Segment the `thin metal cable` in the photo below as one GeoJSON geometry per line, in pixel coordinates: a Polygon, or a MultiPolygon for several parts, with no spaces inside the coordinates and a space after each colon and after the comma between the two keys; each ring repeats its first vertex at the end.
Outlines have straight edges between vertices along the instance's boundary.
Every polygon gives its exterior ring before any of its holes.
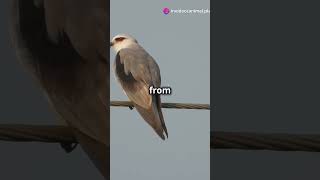
{"type": "MultiPolygon", "coordinates": [[[[210,149],[235,149],[258,150],[292,151],[299,151],[320,152],[320,134],[274,134],[260,133],[238,132],[228,132],[216,131],[211,133],[210,149]]],[[[76,139],[74,138],[70,128],[63,126],[51,126],[29,125],[15,125],[0,125],[0,140],[6,141],[25,142],[36,141],[36,142],[59,143],[76,143],[76,139]]],[[[162,108],[191,109],[204,109],[209,110],[210,106],[206,104],[175,103],[174,103],[162,103],[162,108]]],[[[111,101],[111,106],[133,107],[133,103],[126,101],[111,101]]]]}
{"type": "MultiPolygon", "coordinates": [[[[183,103],[162,103],[162,108],[166,108],[183,109],[197,109],[210,110],[210,105],[208,104],[201,104],[183,103]]],[[[132,107],[131,108],[135,106],[129,101],[111,101],[110,104],[110,106],[132,107]]]]}
{"type": "MultiPolygon", "coordinates": [[[[60,126],[47,126],[25,125],[9,125],[5,124],[0,126],[0,140],[5,141],[16,141],[20,142],[29,141],[33,141],[53,143],[73,143],[76,141],[71,131],[68,127],[60,126]]],[[[180,103],[163,103],[162,106],[164,108],[188,109],[204,109],[209,110],[210,106],[207,104],[202,104],[180,103]]],[[[128,101],[111,101],[110,106],[134,107],[132,103],[128,101]]]]}
{"type": "Polygon", "coordinates": [[[0,140],[5,141],[26,142],[35,141],[39,142],[56,143],[72,143],[76,141],[72,133],[70,128],[63,126],[57,126],[23,125],[7,125],[4,124],[0,125],[0,140]]]}
{"type": "Polygon", "coordinates": [[[287,151],[301,151],[316,152],[320,152],[320,135],[318,134],[274,134],[260,133],[238,132],[224,132],[218,131],[211,133],[211,144],[210,142],[211,149],[234,149],[257,150],[264,150],[287,151]]]}
{"type": "MultiPolygon", "coordinates": [[[[259,133],[237,132],[218,132],[212,132],[211,135],[211,144],[210,142],[211,149],[234,149],[257,150],[291,151],[297,151],[320,152],[320,134],[271,134],[259,133]]],[[[58,143],[76,143],[70,128],[62,126],[52,126],[18,125],[0,125],[0,140],[6,141],[23,142],[35,142],[58,143]]]]}

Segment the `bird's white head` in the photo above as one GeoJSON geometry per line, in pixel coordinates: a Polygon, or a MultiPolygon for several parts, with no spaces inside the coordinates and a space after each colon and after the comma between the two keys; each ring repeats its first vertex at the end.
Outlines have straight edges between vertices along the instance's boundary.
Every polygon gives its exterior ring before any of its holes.
{"type": "Polygon", "coordinates": [[[133,45],[137,45],[138,43],[136,39],[129,35],[123,34],[119,34],[112,38],[112,41],[110,43],[110,47],[111,47],[117,52],[124,48],[127,48],[133,45]]]}

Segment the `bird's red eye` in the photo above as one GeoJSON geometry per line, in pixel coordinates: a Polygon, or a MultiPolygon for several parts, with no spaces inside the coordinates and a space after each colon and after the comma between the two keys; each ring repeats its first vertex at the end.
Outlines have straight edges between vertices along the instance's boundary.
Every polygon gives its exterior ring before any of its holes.
{"type": "Polygon", "coordinates": [[[126,38],[122,37],[119,37],[115,39],[115,41],[120,42],[124,40],[126,38]]]}

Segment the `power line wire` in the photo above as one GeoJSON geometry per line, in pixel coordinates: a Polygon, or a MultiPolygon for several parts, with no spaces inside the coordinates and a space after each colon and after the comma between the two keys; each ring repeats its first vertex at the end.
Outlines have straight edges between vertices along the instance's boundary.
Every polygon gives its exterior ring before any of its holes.
{"type": "MultiPolygon", "coordinates": [[[[234,149],[257,150],[293,151],[297,151],[320,152],[320,134],[295,134],[265,133],[237,132],[231,132],[215,131],[210,134],[211,138],[210,145],[210,149],[234,149]]],[[[35,142],[58,143],[76,143],[76,140],[73,136],[71,129],[65,126],[24,125],[14,124],[4,124],[0,126],[0,140],[4,141],[25,142],[35,142]]],[[[210,110],[210,105],[206,104],[178,103],[162,103],[162,108],[187,109],[199,109],[210,110]]],[[[111,101],[110,106],[133,107],[132,103],[128,101],[111,101]]]]}
{"type": "MultiPolygon", "coordinates": [[[[238,132],[224,132],[218,131],[211,133],[211,140],[210,145],[211,149],[234,149],[257,150],[291,151],[297,151],[320,152],[320,134],[274,134],[260,133],[238,132]]],[[[6,141],[21,142],[35,142],[58,143],[76,143],[76,139],[74,138],[70,128],[63,126],[22,125],[0,125],[0,140],[6,141]]]]}
{"type": "Polygon", "coordinates": [[[210,145],[212,149],[233,149],[256,150],[263,150],[286,151],[301,151],[316,152],[320,152],[320,134],[293,134],[271,133],[261,133],[239,132],[224,132],[218,131],[216,132],[211,132],[211,140],[210,145]]]}
{"type": "MultiPolygon", "coordinates": [[[[203,104],[185,103],[162,103],[162,108],[166,108],[183,109],[197,109],[210,110],[210,105],[208,104],[203,104]]],[[[134,107],[133,103],[129,101],[111,101],[110,104],[110,106],[131,107],[131,108],[134,107]]]]}

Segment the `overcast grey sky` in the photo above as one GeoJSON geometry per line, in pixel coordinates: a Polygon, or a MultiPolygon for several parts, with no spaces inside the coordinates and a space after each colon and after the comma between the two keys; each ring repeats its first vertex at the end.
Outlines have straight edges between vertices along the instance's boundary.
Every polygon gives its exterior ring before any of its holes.
{"type": "MultiPolygon", "coordinates": [[[[173,92],[172,96],[162,96],[162,102],[201,103],[209,103],[210,93],[209,72],[210,74],[209,31],[209,14],[190,14],[164,15],[161,10],[165,7],[177,9],[209,8],[209,0],[191,1],[193,0],[159,1],[140,0],[136,1],[120,0],[111,0],[111,36],[121,33],[128,33],[135,37],[138,41],[154,58],[160,66],[163,86],[171,86],[173,92]]],[[[144,121],[135,110],[131,111],[127,108],[111,108],[111,180],[131,179],[148,180],[175,180],[179,179],[190,180],[209,180],[209,163],[209,111],[203,110],[183,110],[163,109],[164,117],[169,133],[169,139],[163,142],[144,121]]],[[[115,80],[114,73],[111,70],[111,100],[128,100],[115,80]]],[[[115,53],[111,51],[111,64],[114,60],[115,53]]]]}

